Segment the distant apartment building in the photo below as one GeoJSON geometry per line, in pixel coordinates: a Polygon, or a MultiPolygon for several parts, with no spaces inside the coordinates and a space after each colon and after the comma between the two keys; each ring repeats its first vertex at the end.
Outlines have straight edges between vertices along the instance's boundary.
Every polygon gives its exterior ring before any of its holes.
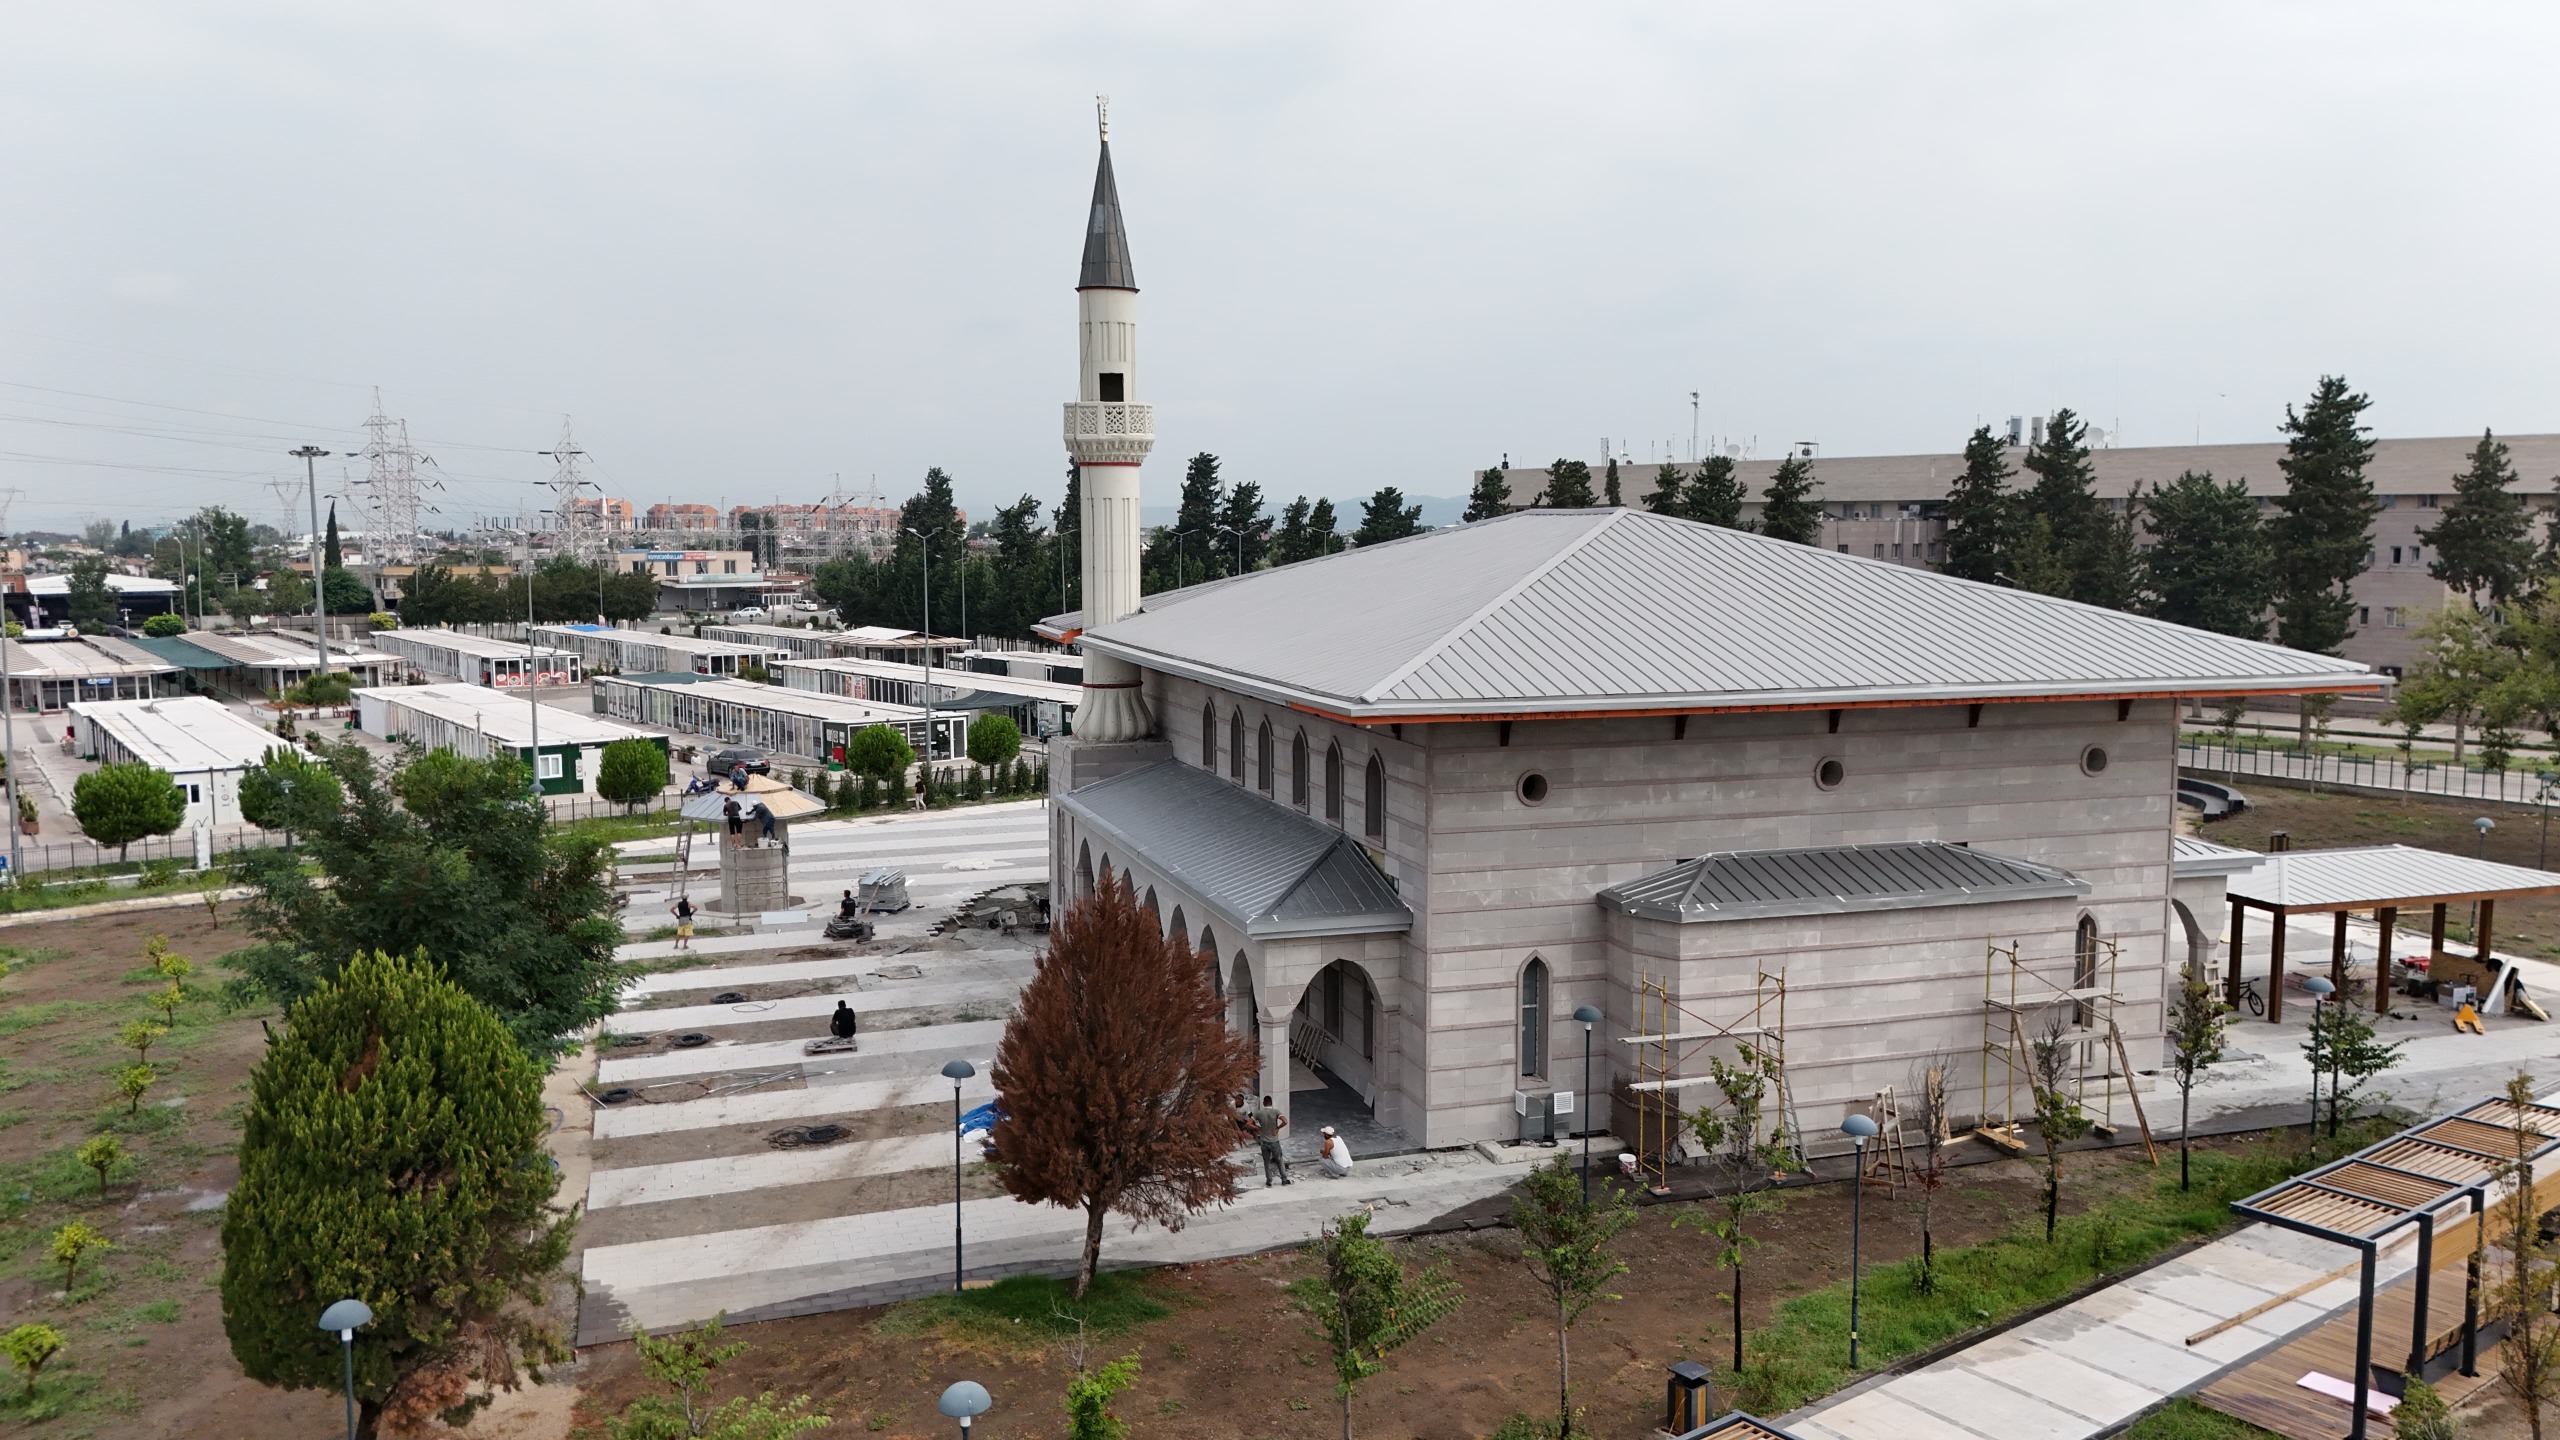
{"type": "Polygon", "coordinates": [[[646,513],[646,529],[653,531],[715,531],[721,528],[722,519],[720,510],[716,506],[690,503],[661,503],[650,506],[646,513]]]}
{"type": "Polygon", "coordinates": [[[569,528],[590,529],[600,528],[608,532],[628,532],[636,528],[637,511],[631,501],[615,497],[576,497],[563,502],[559,508],[560,518],[569,528]]]}
{"type": "MultiPolygon", "coordinates": [[[[2356,634],[2344,646],[2344,656],[2398,676],[2416,659],[2418,627],[2450,597],[2449,589],[2428,573],[2429,551],[2419,532],[2433,528],[2477,442],[2477,436],[2380,439],[2366,472],[2385,508],[2373,528],[2371,566],[2354,584],[2356,634]]],[[[1885,562],[1933,568],[1944,558],[1945,496],[1964,463],[1957,453],[1895,456],[1814,457],[1817,497],[1826,512],[1820,543],[1829,549],[1885,562]]],[[[2270,518],[2285,487],[2280,443],[2096,449],[2092,454],[2097,494],[2120,511],[2138,484],[2146,492],[2191,470],[2243,481],[2270,518]]],[[[2560,434],[2501,436],[2519,479],[2516,489],[2539,518],[2560,507],[2560,434]]],[[[1778,459],[1739,459],[1736,472],[1747,488],[1746,516],[1755,516],[1778,459]]],[[[1631,506],[1653,492],[1656,465],[1620,461],[1622,492],[1631,506]]],[[[1525,503],[1545,488],[1545,469],[1520,467],[1505,472],[1515,503],[1525,503]]],[[[2022,444],[2008,450],[2013,468],[2029,453],[2022,444]]],[[[2035,477],[2023,470],[2010,483],[2022,491],[2035,477]]],[[[1684,463],[1676,468],[1685,479],[1695,468],[1684,463]]]]}

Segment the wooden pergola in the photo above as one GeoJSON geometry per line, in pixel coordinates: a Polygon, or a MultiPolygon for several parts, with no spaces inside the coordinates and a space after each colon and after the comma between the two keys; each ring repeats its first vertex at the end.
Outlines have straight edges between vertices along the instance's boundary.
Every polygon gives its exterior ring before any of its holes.
{"type": "Polygon", "coordinates": [[[2444,959],[2448,907],[2459,903],[2479,905],[2473,946],[2477,965],[2496,975],[2490,948],[2498,899],[2560,893],[2560,874],[2411,847],[2394,845],[2345,849],[2274,852],[2255,868],[2230,876],[2226,890],[2231,906],[2225,1003],[2239,1007],[2245,914],[2254,908],[2273,917],[2266,1019],[2272,1024],[2282,1018],[2287,922],[2292,915],[2328,913],[2334,916],[2329,975],[2343,996],[2347,981],[2347,918],[2352,913],[2372,911],[2380,931],[2373,1001],[2376,1013],[2387,1011],[2393,938],[2401,910],[2431,906],[2431,958],[2444,959]]]}

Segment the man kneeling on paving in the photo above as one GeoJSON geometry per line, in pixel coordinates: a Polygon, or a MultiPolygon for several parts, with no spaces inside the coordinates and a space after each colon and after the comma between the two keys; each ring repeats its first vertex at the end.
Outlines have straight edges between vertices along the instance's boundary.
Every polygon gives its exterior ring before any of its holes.
{"type": "Polygon", "coordinates": [[[1289,1120],[1274,1107],[1272,1095],[1265,1095],[1252,1117],[1253,1127],[1264,1169],[1264,1186],[1269,1189],[1275,1174],[1283,1186],[1292,1183],[1287,1175],[1280,1137],[1289,1120]]]}
{"type": "Polygon", "coordinates": [[[1324,1138],[1320,1151],[1320,1159],[1324,1174],[1330,1178],[1345,1178],[1352,1172],[1353,1160],[1346,1143],[1331,1126],[1326,1126],[1320,1131],[1324,1138]]]}
{"type": "Polygon", "coordinates": [[[850,1039],[856,1036],[858,1028],[857,1017],[846,1002],[840,999],[830,1019],[829,1025],[830,1033],[837,1038],[850,1039]]]}

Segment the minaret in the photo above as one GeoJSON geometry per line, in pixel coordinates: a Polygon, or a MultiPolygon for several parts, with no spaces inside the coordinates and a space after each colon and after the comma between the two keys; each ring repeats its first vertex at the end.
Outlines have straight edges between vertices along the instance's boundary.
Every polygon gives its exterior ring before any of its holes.
{"type": "MultiPolygon", "coordinates": [[[[1079,317],[1079,398],[1065,406],[1064,442],[1079,470],[1084,629],[1100,628],[1137,610],[1140,592],[1139,468],[1153,444],[1152,407],[1139,401],[1135,352],[1136,290],[1108,147],[1107,96],[1098,106],[1101,148],[1077,288],[1079,317]]],[[[1155,726],[1140,689],[1137,668],[1128,661],[1087,652],[1083,693],[1074,727],[1077,739],[1093,744],[1132,741],[1148,736],[1155,726]]]]}

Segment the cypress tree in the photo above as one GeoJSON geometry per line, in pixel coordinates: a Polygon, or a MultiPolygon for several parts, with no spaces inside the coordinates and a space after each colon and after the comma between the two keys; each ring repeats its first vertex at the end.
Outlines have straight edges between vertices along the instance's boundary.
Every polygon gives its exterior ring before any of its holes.
{"type": "Polygon", "coordinates": [[[1747,493],[1732,457],[1718,455],[1701,462],[1682,496],[1680,513],[1683,518],[1725,528],[1748,530],[1754,528],[1742,516],[1747,493]]]}
{"type": "Polygon", "coordinates": [[[1318,552],[1314,549],[1310,525],[1310,504],[1302,494],[1283,508],[1280,524],[1272,540],[1273,559],[1275,564],[1287,564],[1312,557],[1318,552]]]}
{"type": "Polygon", "coordinates": [[[1617,459],[1611,455],[1606,464],[1602,503],[1610,507],[1618,507],[1624,505],[1617,459]]]}
{"type": "Polygon", "coordinates": [[[2264,638],[2273,590],[2272,555],[2256,502],[2242,481],[2217,482],[2210,472],[2188,471],[2152,493],[2143,506],[2155,542],[2143,559],[2150,615],[2173,623],[2254,640],[2264,638]]]}
{"type": "Polygon", "coordinates": [[[333,500],[327,515],[324,544],[324,567],[328,569],[341,569],[343,565],[339,528],[333,500]]]}
{"type": "Polygon", "coordinates": [[[1218,457],[1205,451],[1192,456],[1186,467],[1175,524],[1157,529],[1142,558],[1142,590],[1148,594],[1201,582],[1210,573],[1223,573],[1230,566],[1220,566],[1213,572],[1208,567],[1215,561],[1209,550],[1222,538],[1213,533],[1225,499],[1218,457]]]}
{"type": "Polygon", "coordinates": [[[1585,462],[1559,458],[1550,463],[1548,486],[1533,504],[1549,508],[1588,508],[1594,504],[1590,469],[1585,462]]]}
{"type": "Polygon", "coordinates": [[[2038,477],[2021,499],[2026,512],[2047,518],[2054,552],[2073,579],[2065,595],[2090,603],[2103,603],[2095,594],[2106,586],[2101,572],[2106,545],[2100,529],[2107,516],[2094,491],[2094,468],[2085,442],[2086,425],[2067,407],[2052,414],[2038,443],[2031,448],[2022,465],[2038,477]]]}
{"type": "Polygon", "coordinates": [[[2017,472],[2006,462],[2005,447],[1988,426],[1978,426],[1963,447],[1964,468],[1955,481],[1946,499],[1946,552],[1942,573],[1985,583],[2001,583],[2001,576],[2011,574],[2009,555],[2017,522],[2016,498],[2007,491],[2006,482],[2017,472]]]}
{"type": "Polygon", "coordinates": [[[1777,468],[1764,495],[1760,524],[1761,533],[1780,539],[1808,545],[1819,543],[1822,508],[1813,495],[1818,486],[1811,458],[1791,453],[1777,468]]]}
{"type": "Polygon", "coordinates": [[[1652,489],[1645,497],[1643,503],[1648,510],[1660,515],[1678,516],[1683,513],[1684,488],[1677,467],[1671,463],[1665,462],[1658,467],[1652,489]]]}
{"type": "Polygon", "coordinates": [[[2282,430],[2288,437],[2286,452],[2277,462],[2289,481],[2270,532],[2275,554],[2277,640],[2285,646],[2334,655],[2353,634],[2354,604],[2348,585],[2370,565],[2370,527],[2382,508],[2365,473],[2374,446],[2360,416],[2371,404],[2369,397],[2352,392],[2343,377],[2322,376],[2309,402],[2298,413],[2288,404],[2282,430]]]}
{"type": "Polygon", "coordinates": [[[466,1379],[512,1384],[517,1363],[567,1359],[564,1339],[541,1321],[540,1308],[570,1245],[573,1216],[549,1208],[560,1179],[545,1155],[540,1072],[498,1019],[424,960],[375,954],[358,957],[294,1007],[253,1074],[239,1151],[240,1174],[224,1210],[221,1288],[225,1328],[234,1356],[249,1377],[275,1387],[337,1389],[342,1382],[340,1342],[313,1325],[319,1308],[339,1296],[363,1299],[377,1317],[354,1350],[356,1390],[368,1436],[388,1405],[415,1419],[464,1403],[466,1379]]]}
{"type": "Polygon", "coordinates": [[[2531,518],[2521,498],[2510,489],[2517,477],[2509,461],[2508,448],[2485,429],[2465,472],[2453,478],[2455,498],[2436,526],[2417,532],[2434,551],[2428,567],[2432,576],[2465,592],[2476,605],[2485,599],[2503,603],[2523,591],[2533,564],[2531,518]]]}
{"type": "Polygon", "coordinates": [[[1508,513],[1514,508],[1510,503],[1511,492],[1504,469],[1495,466],[1479,473],[1470,494],[1468,506],[1462,517],[1462,522],[1471,523],[1508,513]]]}

